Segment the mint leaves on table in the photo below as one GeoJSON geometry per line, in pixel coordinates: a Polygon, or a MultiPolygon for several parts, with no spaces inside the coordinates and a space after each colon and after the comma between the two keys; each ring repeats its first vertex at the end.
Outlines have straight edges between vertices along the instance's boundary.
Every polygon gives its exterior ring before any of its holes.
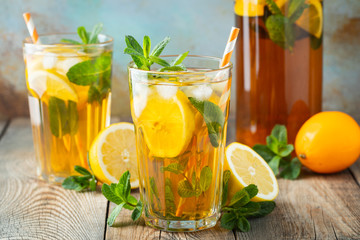
{"type": "Polygon", "coordinates": [[[207,100],[203,101],[198,100],[192,97],[188,98],[191,103],[200,113],[203,117],[207,127],[210,140],[211,143],[213,147],[218,147],[219,145],[220,138],[223,131],[225,120],[224,115],[220,107],[217,105],[207,100]]]}
{"type": "Polygon", "coordinates": [[[135,221],[140,218],[143,210],[143,205],[141,201],[130,195],[131,190],[130,179],[130,174],[127,170],[120,178],[118,183],[113,183],[109,185],[104,183],[102,187],[102,192],[105,197],[110,201],[117,205],[110,215],[107,221],[108,226],[112,226],[116,218],[120,212],[124,208],[133,211],[131,217],[133,221],[135,221]]]}
{"type": "Polygon", "coordinates": [[[269,36],[271,40],[282,48],[292,50],[294,46],[295,40],[295,36],[294,25],[296,21],[302,14],[305,9],[309,7],[309,5],[305,3],[305,0],[290,0],[286,7],[288,8],[285,11],[286,15],[284,15],[276,4],[274,0],[265,0],[266,3],[272,15],[266,18],[265,25],[268,31],[269,36]]]}
{"type": "Polygon", "coordinates": [[[221,218],[221,227],[231,230],[239,230],[243,232],[248,232],[250,229],[250,224],[248,219],[254,218],[263,217],[267,215],[273,211],[276,205],[273,201],[254,202],[250,200],[257,195],[258,191],[257,185],[251,184],[234,194],[234,195],[230,200],[228,204],[226,204],[228,201],[227,196],[228,186],[228,182],[231,173],[228,170],[223,172],[223,185],[222,206],[221,210],[223,214],[221,218]]]}
{"type": "Polygon", "coordinates": [[[69,134],[72,136],[76,134],[78,129],[78,118],[77,106],[76,102],[69,100],[68,101],[67,107],[65,101],[59,98],[55,97],[49,97],[49,115],[50,129],[53,135],[59,138],[67,134],[69,134]]]}
{"type": "Polygon", "coordinates": [[[266,138],[267,145],[256,144],[253,148],[269,165],[273,171],[275,175],[278,175],[283,178],[288,179],[294,180],[299,176],[301,169],[301,163],[297,157],[291,158],[291,154],[295,147],[291,144],[287,144],[287,131],[285,125],[275,125],[272,130],[271,135],[266,138]]]}
{"type": "Polygon", "coordinates": [[[82,27],[78,27],[77,32],[79,36],[82,41],[82,43],[79,42],[71,39],[61,39],[61,42],[66,43],[77,45],[86,44],[94,44],[98,43],[98,34],[102,31],[103,27],[103,24],[101,23],[97,23],[93,28],[91,32],[87,32],[85,28],[86,27],[80,26],[82,27]]]}
{"type": "Polygon", "coordinates": [[[86,190],[95,191],[96,187],[97,181],[95,177],[91,172],[84,168],[76,165],[74,168],[76,172],[77,172],[82,175],[80,176],[72,176],[68,177],[63,181],[62,186],[64,188],[70,190],[81,191],[86,190]]]}
{"type": "Polygon", "coordinates": [[[151,45],[151,41],[148,36],[144,36],[143,41],[143,45],[142,47],[134,37],[126,34],[125,38],[126,46],[127,46],[124,50],[124,54],[129,54],[132,58],[138,69],[146,70],[150,70],[153,63],[157,63],[159,65],[163,67],[158,70],[161,71],[185,71],[186,67],[182,63],[186,56],[187,56],[188,52],[179,55],[175,60],[170,63],[163,59],[159,57],[168,43],[169,43],[170,39],[169,37],[165,37],[161,42],[157,44],[150,53],[151,45]]]}

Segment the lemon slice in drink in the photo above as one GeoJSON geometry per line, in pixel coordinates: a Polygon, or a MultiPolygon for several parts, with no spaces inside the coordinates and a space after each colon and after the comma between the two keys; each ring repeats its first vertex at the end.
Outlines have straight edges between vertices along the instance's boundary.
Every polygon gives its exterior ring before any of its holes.
{"type": "Polygon", "coordinates": [[[28,76],[28,82],[29,88],[33,90],[40,98],[46,92],[48,96],[51,96],[59,98],[65,101],[70,100],[76,102],[78,101],[78,97],[74,89],[66,77],[60,74],[59,74],[52,70],[39,70],[34,72],[28,76]]]}
{"type": "Polygon", "coordinates": [[[300,17],[296,22],[297,25],[302,28],[306,31],[318,38],[320,38],[322,34],[323,24],[323,14],[321,2],[320,0],[309,0],[309,7],[305,9],[303,13],[300,17]]]}
{"type": "Polygon", "coordinates": [[[254,150],[247,146],[236,142],[229,145],[225,150],[226,156],[224,163],[224,170],[231,170],[231,177],[229,181],[228,198],[229,199],[238,191],[250,184],[254,184],[257,185],[259,191],[256,197],[253,198],[252,201],[269,201],[275,199],[278,194],[279,190],[277,181],[275,176],[272,170],[261,156],[257,154],[254,150]]]}
{"type": "Polygon", "coordinates": [[[109,184],[112,183],[117,183],[120,177],[125,171],[129,170],[131,177],[131,187],[136,189],[139,185],[136,153],[134,125],[130,123],[123,122],[110,125],[109,127],[101,131],[95,139],[92,144],[89,151],[89,160],[90,166],[94,174],[101,182],[109,184]]]}
{"type": "Polygon", "coordinates": [[[150,154],[157,157],[170,158],[178,156],[186,149],[190,142],[193,133],[195,129],[195,115],[186,94],[179,90],[169,98],[164,98],[159,94],[155,92],[148,97],[146,105],[137,121],[137,123],[143,131],[145,141],[150,151],[150,154]]]}

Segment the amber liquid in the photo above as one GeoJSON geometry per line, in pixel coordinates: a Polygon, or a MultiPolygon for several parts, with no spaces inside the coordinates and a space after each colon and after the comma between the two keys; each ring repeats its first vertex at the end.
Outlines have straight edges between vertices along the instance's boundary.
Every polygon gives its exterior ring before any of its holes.
{"type": "Polygon", "coordinates": [[[298,27],[294,24],[296,35],[296,40],[292,51],[284,49],[273,42],[268,36],[264,22],[263,17],[249,17],[236,15],[236,26],[240,28],[240,31],[236,47],[236,76],[237,80],[236,87],[236,140],[250,146],[259,143],[264,144],[274,125],[279,124],[286,125],[288,132],[288,141],[293,144],[297,132],[303,123],[311,116],[321,110],[322,96],[322,44],[315,50],[311,45],[312,39],[311,35],[298,27]]]}

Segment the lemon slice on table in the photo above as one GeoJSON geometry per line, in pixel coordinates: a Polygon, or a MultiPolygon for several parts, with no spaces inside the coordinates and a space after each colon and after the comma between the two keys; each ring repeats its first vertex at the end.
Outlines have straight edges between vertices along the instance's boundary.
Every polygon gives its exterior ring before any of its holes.
{"type": "Polygon", "coordinates": [[[129,170],[131,177],[131,188],[137,188],[139,184],[135,141],[134,124],[122,122],[120,123],[113,124],[101,131],[95,139],[92,144],[89,151],[89,162],[92,170],[97,179],[104,183],[110,184],[118,182],[120,177],[125,171],[129,170]]]}
{"type": "Polygon", "coordinates": [[[193,133],[195,129],[195,115],[186,94],[179,90],[170,97],[165,98],[156,92],[149,96],[148,97],[146,105],[138,119],[136,119],[137,123],[144,132],[145,141],[150,151],[150,154],[157,157],[166,158],[170,158],[178,156],[186,149],[190,142],[193,133]]]}
{"type": "Polygon", "coordinates": [[[247,146],[236,142],[231,144],[227,147],[225,151],[226,157],[224,163],[224,170],[231,170],[231,176],[229,181],[228,198],[229,199],[238,191],[250,184],[254,184],[257,185],[259,191],[256,197],[253,198],[252,201],[269,201],[275,199],[278,194],[279,190],[278,184],[275,176],[272,170],[261,156],[257,154],[254,150],[247,146]]]}
{"type": "Polygon", "coordinates": [[[59,74],[52,70],[39,70],[34,72],[28,76],[28,84],[30,89],[37,93],[37,95],[41,98],[44,93],[46,92],[48,96],[51,96],[59,98],[65,101],[70,100],[78,103],[78,97],[74,89],[71,84],[65,76],[59,74]]]}
{"type": "Polygon", "coordinates": [[[322,5],[320,0],[309,0],[309,7],[305,9],[303,13],[300,17],[296,22],[297,25],[306,31],[318,38],[320,38],[322,34],[323,26],[323,14],[322,5]]]}

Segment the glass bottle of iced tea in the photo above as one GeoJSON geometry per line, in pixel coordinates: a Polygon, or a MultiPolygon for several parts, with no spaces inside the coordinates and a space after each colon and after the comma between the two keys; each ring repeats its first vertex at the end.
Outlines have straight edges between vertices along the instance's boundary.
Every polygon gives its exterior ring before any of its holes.
{"type": "Polygon", "coordinates": [[[266,136],[270,134],[271,130],[275,124],[285,124],[288,130],[289,141],[293,142],[299,127],[312,115],[321,111],[322,95],[322,49],[323,27],[323,0],[305,0],[301,1],[287,0],[236,0],[235,7],[236,26],[240,28],[236,49],[236,107],[236,140],[251,146],[258,143],[265,143],[266,136]]]}

